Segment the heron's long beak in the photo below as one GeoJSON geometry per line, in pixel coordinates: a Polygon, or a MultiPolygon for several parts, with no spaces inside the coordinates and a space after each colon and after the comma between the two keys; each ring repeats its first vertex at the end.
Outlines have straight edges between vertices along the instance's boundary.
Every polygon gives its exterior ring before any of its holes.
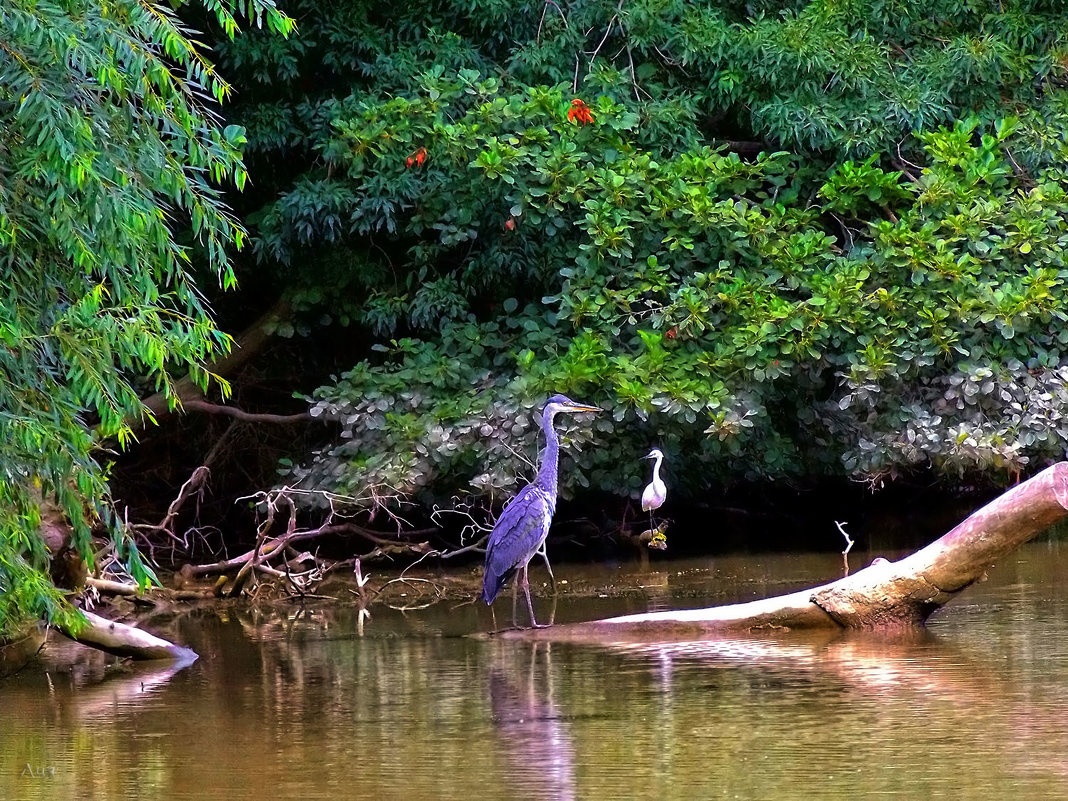
{"type": "Polygon", "coordinates": [[[590,412],[597,413],[605,410],[595,406],[584,404],[579,404],[575,403],[564,407],[567,412],[590,412]]]}

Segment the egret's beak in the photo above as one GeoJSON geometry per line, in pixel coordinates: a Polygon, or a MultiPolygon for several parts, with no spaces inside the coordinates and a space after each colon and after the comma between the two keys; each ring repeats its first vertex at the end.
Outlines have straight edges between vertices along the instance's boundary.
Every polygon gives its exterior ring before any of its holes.
{"type": "Polygon", "coordinates": [[[564,407],[565,411],[576,413],[581,412],[589,412],[596,413],[601,412],[604,410],[595,406],[583,404],[579,404],[575,403],[564,407]]]}

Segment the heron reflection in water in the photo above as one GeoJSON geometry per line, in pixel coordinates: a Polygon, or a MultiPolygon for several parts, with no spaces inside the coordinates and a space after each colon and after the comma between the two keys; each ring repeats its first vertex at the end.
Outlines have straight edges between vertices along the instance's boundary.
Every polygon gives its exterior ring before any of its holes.
{"type": "Polygon", "coordinates": [[[506,760],[509,797],[513,799],[536,798],[542,801],[574,801],[578,794],[574,746],[568,717],[556,706],[551,644],[532,643],[529,649],[507,647],[496,650],[488,675],[490,709],[496,737],[483,744],[495,749],[506,760]],[[529,662],[523,664],[526,654],[529,662]]]}
{"type": "MultiPolygon", "coordinates": [[[[559,441],[554,425],[555,416],[560,413],[600,412],[598,407],[576,402],[562,395],[555,395],[549,399],[543,410],[541,426],[546,438],[546,446],[536,478],[532,483],[524,487],[504,508],[489,537],[484,570],[482,599],[491,605],[507,580],[516,573],[520,574],[519,584],[524,593],[532,627],[544,627],[536,621],[529,590],[528,573],[529,562],[535,554],[542,555],[555,589],[555,582],[547,556],[545,543],[557,502],[559,441]]],[[[515,606],[513,602],[513,625],[517,625],[515,606]]]]}

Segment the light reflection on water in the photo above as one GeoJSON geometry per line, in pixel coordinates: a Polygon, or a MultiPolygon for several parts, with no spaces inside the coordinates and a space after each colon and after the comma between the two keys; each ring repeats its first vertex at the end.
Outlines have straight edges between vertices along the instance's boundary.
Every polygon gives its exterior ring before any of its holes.
{"type": "MultiPolygon", "coordinates": [[[[158,797],[171,799],[334,798],[377,799],[843,799],[896,797],[969,799],[1068,798],[1068,547],[1043,542],[1024,549],[936,616],[928,631],[897,639],[830,633],[604,648],[444,636],[490,627],[485,608],[473,605],[394,616],[377,611],[363,639],[356,638],[353,610],[262,612],[223,610],[180,619],[168,633],[199,651],[202,659],[183,671],[141,667],[104,676],[97,662],[48,678],[26,674],[0,684],[5,726],[0,727],[0,799],[158,797]]],[[[622,572],[650,587],[649,601],[742,600],[832,578],[834,559],[764,556],[669,566],[647,574],[622,572]]],[[[557,620],[597,617],[643,606],[633,599],[561,604],[557,620]]],[[[557,575],[596,583],[603,576],[560,565],[557,575]]]]}

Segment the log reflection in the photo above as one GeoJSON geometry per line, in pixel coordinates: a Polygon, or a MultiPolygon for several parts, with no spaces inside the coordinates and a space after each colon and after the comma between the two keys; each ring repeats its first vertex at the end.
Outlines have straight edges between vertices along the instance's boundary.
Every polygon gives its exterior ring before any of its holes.
{"type": "MultiPolygon", "coordinates": [[[[1062,759],[1068,748],[1068,690],[1058,684],[1040,693],[1007,681],[986,654],[972,654],[923,628],[892,637],[854,632],[773,637],[723,638],[670,643],[620,644],[611,650],[647,660],[649,671],[664,690],[669,692],[681,672],[711,668],[735,668],[761,688],[809,688],[808,692],[836,699],[843,709],[875,708],[881,710],[859,734],[871,742],[894,743],[920,716],[932,733],[941,732],[947,741],[967,743],[1007,769],[1027,772],[1058,784],[1068,798],[1068,764],[1062,759]]],[[[836,730],[835,721],[826,719],[826,730],[836,730]]],[[[681,675],[683,684],[692,683],[692,675],[681,675]]]]}

